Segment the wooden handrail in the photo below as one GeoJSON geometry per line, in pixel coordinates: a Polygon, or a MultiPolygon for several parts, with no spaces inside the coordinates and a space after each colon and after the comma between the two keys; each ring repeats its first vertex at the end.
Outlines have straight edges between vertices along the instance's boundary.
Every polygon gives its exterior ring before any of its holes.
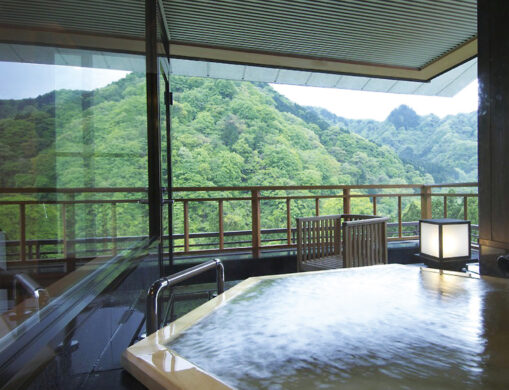
{"type": "Polygon", "coordinates": [[[379,223],[384,221],[388,221],[390,219],[387,217],[378,217],[374,218],[371,218],[361,219],[349,221],[342,222],[342,225],[349,226],[361,225],[365,225],[379,223]]]}
{"type": "MultiPolygon", "coordinates": [[[[244,191],[249,192],[255,190],[261,191],[284,190],[339,190],[348,189],[352,190],[359,189],[418,189],[425,184],[371,184],[369,185],[321,185],[315,186],[311,185],[301,186],[296,185],[290,186],[228,186],[206,187],[173,187],[172,192],[213,192],[244,191]]],[[[102,187],[88,188],[84,187],[68,188],[63,187],[59,188],[51,187],[23,187],[15,188],[0,187],[0,193],[102,193],[125,192],[131,192],[138,193],[147,191],[146,187],[102,187]]],[[[429,185],[429,187],[464,187],[475,186],[478,184],[472,183],[468,183],[464,185],[429,185]]]]}
{"type": "Polygon", "coordinates": [[[477,187],[479,183],[475,182],[471,182],[469,183],[450,183],[434,184],[426,185],[426,186],[431,188],[450,187],[477,187]]]}
{"type": "Polygon", "coordinates": [[[104,193],[127,192],[145,192],[148,190],[143,187],[96,187],[92,188],[80,187],[67,188],[63,187],[58,188],[42,187],[34,187],[28,188],[24,187],[16,188],[12,188],[0,187],[0,193],[14,193],[18,194],[23,193],[104,193]]]}

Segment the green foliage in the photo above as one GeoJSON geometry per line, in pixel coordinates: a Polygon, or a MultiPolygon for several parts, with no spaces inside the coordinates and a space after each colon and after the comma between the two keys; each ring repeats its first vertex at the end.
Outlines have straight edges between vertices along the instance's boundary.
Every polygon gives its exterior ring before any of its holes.
{"type": "Polygon", "coordinates": [[[339,117],[323,109],[310,108],[327,120],[329,124],[347,128],[351,131],[381,146],[386,146],[395,152],[402,161],[412,165],[415,169],[430,174],[436,183],[471,182],[477,182],[477,113],[450,115],[442,119],[432,114],[420,117],[409,106],[403,105],[391,112],[386,121],[380,122],[369,120],[351,120],[339,117]]]}
{"type": "Polygon", "coordinates": [[[416,112],[409,107],[405,105],[401,105],[401,106],[393,110],[390,114],[387,119],[388,122],[392,123],[396,130],[405,129],[405,130],[415,128],[419,125],[420,121],[420,117],[416,113],[416,112]]]}

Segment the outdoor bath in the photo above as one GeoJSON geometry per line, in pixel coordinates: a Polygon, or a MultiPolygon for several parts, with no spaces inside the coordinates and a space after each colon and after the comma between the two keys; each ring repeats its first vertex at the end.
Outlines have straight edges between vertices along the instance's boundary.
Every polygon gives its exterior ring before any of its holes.
{"type": "Polygon", "coordinates": [[[509,281],[487,277],[475,278],[455,273],[445,273],[404,265],[381,265],[361,268],[250,278],[129,348],[124,353],[123,366],[149,389],[383,389],[425,389],[436,388],[459,389],[487,389],[504,388],[509,382],[509,330],[509,281]]]}

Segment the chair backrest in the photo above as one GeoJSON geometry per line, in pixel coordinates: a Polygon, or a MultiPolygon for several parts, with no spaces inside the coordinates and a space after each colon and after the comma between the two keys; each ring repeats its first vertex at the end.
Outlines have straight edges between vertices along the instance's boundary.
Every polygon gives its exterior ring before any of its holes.
{"type": "Polygon", "coordinates": [[[328,215],[315,217],[297,218],[297,269],[299,273],[302,269],[302,264],[307,261],[332,256],[339,256],[341,252],[341,240],[340,236],[341,226],[341,215],[328,215]]]}
{"type": "Polygon", "coordinates": [[[351,214],[333,215],[315,217],[297,218],[297,269],[299,273],[305,263],[309,261],[334,256],[342,256],[343,262],[343,267],[355,267],[379,264],[387,264],[388,260],[387,249],[387,224],[388,218],[370,215],[351,214]]]}
{"type": "Polygon", "coordinates": [[[342,243],[343,267],[356,267],[379,264],[387,264],[388,260],[387,247],[387,217],[367,216],[344,216],[344,221],[342,224],[342,243]]]}

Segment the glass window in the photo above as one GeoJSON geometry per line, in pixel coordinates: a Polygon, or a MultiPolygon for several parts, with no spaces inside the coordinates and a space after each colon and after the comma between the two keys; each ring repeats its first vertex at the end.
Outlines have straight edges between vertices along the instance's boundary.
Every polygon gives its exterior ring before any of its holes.
{"type": "Polygon", "coordinates": [[[0,44],[0,214],[0,347],[14,338],[4,337],[41,312],[42,308],[100,267],[112,265],[126,249],[135,246],[148,236],[148,217],[146,200],[147,168],[145,58],[136,55],[24,45],[0,44]]]}

